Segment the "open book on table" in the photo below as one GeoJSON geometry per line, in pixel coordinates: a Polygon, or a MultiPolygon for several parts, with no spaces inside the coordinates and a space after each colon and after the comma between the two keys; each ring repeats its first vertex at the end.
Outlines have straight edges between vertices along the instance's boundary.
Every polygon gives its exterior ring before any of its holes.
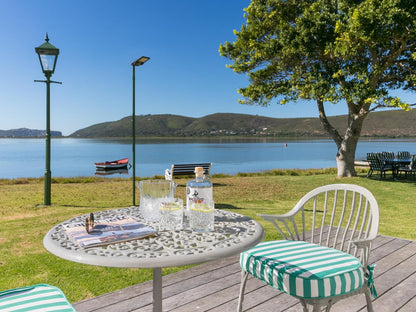
{"type": "Polygon", "coordinates": [[[157,231],[150,227],[138,222],[132,218],[123,216],[106,220],[96,220],[94,223],[94,228],[88,232],[86,230],[85,224],[82,222],[64,225],[65,230],[70,238],[84,248],[89,247],[103,246],[116,243],[139,239],[151,236],[156,235],[157,231]]]}

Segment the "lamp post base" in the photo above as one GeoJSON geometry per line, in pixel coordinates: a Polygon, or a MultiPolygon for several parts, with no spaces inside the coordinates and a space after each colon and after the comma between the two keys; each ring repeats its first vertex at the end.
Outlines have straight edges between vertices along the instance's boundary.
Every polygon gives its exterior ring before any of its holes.
{"type": "Polygon", "coordinates": [[[45,172],[44,179],[44,204],[45,206],[49,206],[51,203],[51,173],[49,172],[45,172]]]}

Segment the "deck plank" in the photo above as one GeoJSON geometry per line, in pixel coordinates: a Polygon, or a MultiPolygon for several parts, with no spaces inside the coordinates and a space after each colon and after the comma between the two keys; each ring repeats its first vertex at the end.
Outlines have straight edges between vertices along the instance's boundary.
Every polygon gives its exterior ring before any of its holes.
{"type": "MultiPolygon", "coordinates": [[[[416,283],[416,274],[412,274],[411,276],[395,286],[383,295],[379,300],[374,303],[374,309],[381,312],[386,311],[397,311],[401,311],[406,302],[410,300],[414,300],[416,293],[415,287],[416,283]]],[[[414,304],[412,312],[416,310],[416,307],[414,304]]]]}
{"type": "MultiPolygon", "coordinates": [[[[398,311],[399,312],[414,312],[416,305],[416,298],[413,298],[413,299],[403,305],[398,311]]],[[[415,285],[411,286],[414,287],[414,286],[415,285]]]]}
{"type": "MultiPolygon", "coordinates": [[[[234,256],[196,266],[163,277],[163,310],[179,312],[203,311],[218,312],[236,311],[240,282],[240,269],[237,256],[234,256]]],[[[379,298],[373,300],[374,311],[388,311],[407,312],[414,311],[416,303],[416,251],[416,242],[387,236],[379,235],[373,243],[370,255],[370,263],[376,263],[375,274],[375,283],[379,298]]],[[[79,302],[73,305],[78,312],[92,312],[96,311],[105,312],[152,312],[152,282],[148,281],[114,292],[79,302]]],[[[250,277],[247,282],[244,303],[244,311],[282,311],[289,312],[301,311],[301,306],[295,298],[274,289],[255,278],[250,277]]],[[[333,306],[331,311],[336,312],[347,311],[366,311],[366,304],[364,295],[359,295],[341,301],[333,306]]]]}

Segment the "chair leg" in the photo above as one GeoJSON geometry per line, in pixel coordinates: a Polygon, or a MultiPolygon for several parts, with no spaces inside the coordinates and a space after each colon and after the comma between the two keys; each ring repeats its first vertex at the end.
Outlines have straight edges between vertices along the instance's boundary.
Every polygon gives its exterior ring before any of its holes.
{"type": "Polygon", "coordinates": [[[327,305],[325,311],[328,312],[331,310],[332,306],[332,300],[329,300],[327,305]]]}
{"type": "Polygon", "coordinates": [[[370,312],[374,312],[372,303],[372,299],[370,291],[368,287],[366,287],[365,292],[366,299],[367,303],[367,311],[370,312]]]}
{"type": "Polygon", "coordinates": [[[303,300],[299,299],[301,303],[303,308],[303,312],[308,312],[308,308],[306,302],[303,300]]]}
{"type": "Polygon", "coordinates": [[[242,310],[242,306],[244,298],[244,293],[245,287],[248,277],[249,273],[243,270],[241,272],[241,280],[239,297],[237,309],[237,312],[241,312],[242,310]]]}
{"type": "Polygon", "coordinates": [[[313,308],[313,312],[320,312],[321,311],[320,306],[321,305],[314,305],[313,308]]]}

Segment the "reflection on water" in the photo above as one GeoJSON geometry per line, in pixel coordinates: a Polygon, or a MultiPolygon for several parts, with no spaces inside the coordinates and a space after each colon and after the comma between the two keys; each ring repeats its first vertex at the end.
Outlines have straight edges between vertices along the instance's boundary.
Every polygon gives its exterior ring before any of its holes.
{"type": "Polygon", "coordinates": [[[129,174],[129,170],[126,168],[122,169],[118,169],[104,170],[96,170],[94,174],[97,176],[105,176],[118,175],[129,174]]]}
{"type": "MultiPolygon", "coordinates": [[[[136,138],[136,176],[143,177],[159,175],[163,176],[166,168],[170,168],[172,163],[186,163],[213,162],[211,173],[220,173],[235,174],[239,172],[254,172],[278,168],[282,169],[295,168],[299,169],[336,167],[336,147],[332,140],[326,139],[308,139],[256,138],[249,139],[233,138],[214,138],[192,139],[188,138],[166,139],[162,138],[154,139],[146,139],[136,138]]],[[[51,145],[52,152],[51,159],[51,171],[53,177],[91,176],[95,174],[94,162],[100,162],[128,157],[132,159],[132,143],[130,139],[91,139],[53,138],[51,145]]],[[[0,178],[39,177],[44,176],[45,160],[45,139],[0,139],[0,178]]],[[[416,139],[361,139],[357,148],[356,159],[364,159],[367,152],[390,151],[395,152],[405,150],[416,155],[416,139]]],[[[131,169],[129,172],[116,173],[106,176],[111,177],[131,177],[131,169]]]]}

